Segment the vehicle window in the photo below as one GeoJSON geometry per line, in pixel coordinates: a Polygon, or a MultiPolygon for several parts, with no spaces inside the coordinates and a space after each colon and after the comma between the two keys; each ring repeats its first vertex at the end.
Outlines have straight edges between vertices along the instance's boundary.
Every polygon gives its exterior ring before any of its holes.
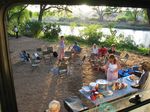
{"type": "Polygon", "coordinates": [[[10,55],[14,81],[18,108],[19,112],[34,112],[32,111],[40,112],[49,109],[49,103],[54,100],[57,100],[61,106],[61,111],[66,112],[67,110],[65,103],[71,110],[75,105],[69,106],[68,101],[76,101],[82,104],[77,109],[82,109],[86,111],[93,111],[94,108],[107,111],[110,110],[118,111],[133,105],[134,103],[129,102],[130,97],[137,94],[142,94],[142,101],[148,98],[149,88],[149,80],[150,40],[149,14],[148,10],[140,8],[122,7],[99,6],[77,5],[70,6],[68,5],[53,5],[43,4],[39,5],[21,4],[10,8],[7,13],[7,31],[9,46],[9,53],[10,55]],[[104,107],[109,107],[108,110],[104,107]]]}

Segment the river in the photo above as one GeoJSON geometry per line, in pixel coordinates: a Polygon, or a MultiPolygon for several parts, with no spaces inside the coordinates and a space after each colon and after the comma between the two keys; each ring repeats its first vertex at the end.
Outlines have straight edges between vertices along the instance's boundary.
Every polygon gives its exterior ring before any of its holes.
{"type": "MultiPolygon", "coordinates": [[[[144,47],[148,48],[148,47],[150,44],[150,31],[135,30],[129,29],[115,29],[117,32],[117,34],[115,35],[124,34],[125,38],[126,37],[130,35],[131,36],[133,41],[138,45],[142,44],[144,47]]],[[[60,26],[61,30],[60,35],[74,35],[79,36],[80,34],[80,30],[81,30],[85,27],[77,27],[79,26],[75,27],[72,31],[70,27],[71,26],[60,26]]],[[[105,34],[110,34],[110,32],[108,28],[102,28],[102,29],[101,31],[105,34]]]]}

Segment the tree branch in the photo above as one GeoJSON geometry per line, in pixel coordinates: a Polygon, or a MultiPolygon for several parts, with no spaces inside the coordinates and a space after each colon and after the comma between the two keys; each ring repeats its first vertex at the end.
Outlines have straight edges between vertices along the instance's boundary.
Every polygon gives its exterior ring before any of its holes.
{"type": "MultiPolygon", "coordinates": [[[[27,8],[26,7],[28,6],[28,4],[25,6],[20,11],[16,12],[9,16],[8,16],[8,22],[13,16],[17,15],[18,13],[20,13],[27,8]]],[[[9,13],[9,12],[8,13],[9,13]]],[[[8,14],[9,15],[9,14],[8,14]]]]}

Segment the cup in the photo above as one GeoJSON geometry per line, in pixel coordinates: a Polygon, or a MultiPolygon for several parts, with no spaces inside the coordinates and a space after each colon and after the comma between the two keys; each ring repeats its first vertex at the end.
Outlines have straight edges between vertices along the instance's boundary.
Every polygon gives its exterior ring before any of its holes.
{"type": "Polygon", "coordinates": [[[96,100],[96,96],[95,95],[92,95],[90,96],[91,100],[94,100],[92,101],[96,100]]]}

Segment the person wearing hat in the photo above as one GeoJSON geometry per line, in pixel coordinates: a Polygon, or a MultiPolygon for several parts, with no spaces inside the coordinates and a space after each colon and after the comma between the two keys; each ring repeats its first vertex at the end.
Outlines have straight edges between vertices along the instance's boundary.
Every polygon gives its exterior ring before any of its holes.
{"type": "Polygon", "coordinates": [[[116,49],[115,44],[112,44],[110,49],[108,51],[109,54],[115,54],[116,53],[116,49]]]}

